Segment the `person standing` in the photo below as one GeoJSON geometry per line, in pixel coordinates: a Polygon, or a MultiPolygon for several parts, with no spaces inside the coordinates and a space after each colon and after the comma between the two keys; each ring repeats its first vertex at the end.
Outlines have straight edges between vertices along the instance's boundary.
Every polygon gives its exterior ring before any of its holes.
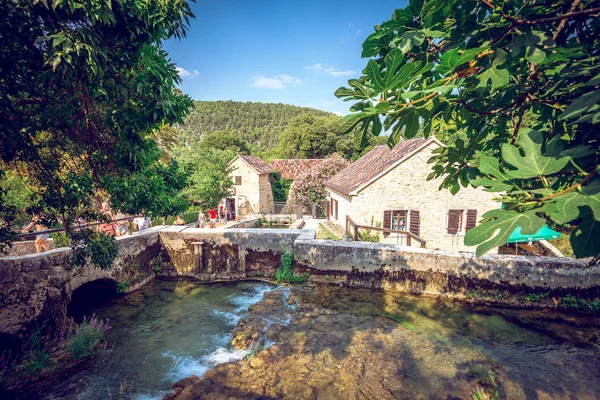
{"type": "Polygon", "coordinates": [[[41,217],[38,215],[34,215],[33,219],[27,226],[22,229],[22,233],[27,233],[35,224],[36,231],[44,233],[38,233],[34,242],[35,244],[36,252],[40,254],[43,247],[44,251],[49,251],[48,238],[49,240],[49,233],[45,232],[46,228],[41,222],[41,217]]]}
{"type": "Polygon", "coordinates": [[[204,228],[205,222],[206,222],[206,218],[202,210],[199,210],[198,218],[196,226],[198,228],[204,228]]]}
{"type": "Polygon", "coordinates": [[[149,217],[145,215],[133,219],[133,223],[138,226],[138,231],[141,231],[150,228],[152,225],[151,221],[149,217]]]}
{"type": "Polygon", "coordinates": [[[186,220],[182,219],[180,215],[177,215],[175,221],[174,220],[173,225],[177,225],[182,226],[180,225],[185,225],[185,221],[186,220]]]}
{"type": "Polygon", "coordinates": [[[225,208],[221,205],[219,208],[219,222],[221,225],[225,225],[226,223],[226,217],[224,209],[225,208]]]}
{"type": "Polygon", "coordinates": [[[210,222],[210,228],[214,228],[217,220],[217,211],[213,208],[209,210],[210,222]]]}

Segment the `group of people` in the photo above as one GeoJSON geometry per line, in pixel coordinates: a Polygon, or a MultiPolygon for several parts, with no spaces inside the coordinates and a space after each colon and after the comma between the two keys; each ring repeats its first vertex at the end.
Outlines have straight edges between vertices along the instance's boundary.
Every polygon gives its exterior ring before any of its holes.
{"type": "MultiPolygon", "coordinates": [[[[102,203],[101,213],[105,215],[111,222],[100,224],[97,229],[105,234],[114,235],[118,237],[131,233],[130,224],[128,216],[120,212],[114,214],[111,209],[108,200],[102,203]]],[[[152,225],[151,219],[145,215],[134,218],[132,222],[137,228],[140,231],[150,228],[152,225]]]]}
{"type": "MultiPolygon", "coordinates": [[[[218,221],[221,225],[225,225],[230,218],[229,210],[221,205],[218,210],[213,208],[208,211],[209,220],[208,223],[210,228],[214,228],[218,221]]],[[[199,212],[196,227],[200,228],[204,228],[207,222],[206,217],[202,209],[199,212]]]]}
{"type": "MultiPolygon", "coordinates": [[[[119,237],[131,233],[129,217],[120,212],[113,213],[108,201],[104,201],[101,205],[99,212],[105,216],[111,222],[104,222],[99,224],[96,229],[108,235],[113,235],[119,237]]],[[[227,208],[220,206],[218,210],[213,208],[208,210],[208,221],[202,209],[199,212],[196,227],[203,228],[207,225],[211,228],[216,227],[217,222],[224,226],[230,218],[232,216],[227,208]]],[[[40,233],[36,234],[35,245],[37,253],[49,250],[48,240],[50,236],[42,221],[44,217],[36,214],[30,223],[22,229],[23,234],[28,232],[35,227],[35,231],[40,233]]],[[[144,215],[133,219],[132,223],[136,226],[138,231],[141,231],[152,227],[152,222],[148,216],[144,215]]],[[[75,224],[76,230],[82,229],[88,225],[83,219],[78,218],[75,224]]],[[[185,220],[178,214],[172,225],[186,225],[185,220]]]]}

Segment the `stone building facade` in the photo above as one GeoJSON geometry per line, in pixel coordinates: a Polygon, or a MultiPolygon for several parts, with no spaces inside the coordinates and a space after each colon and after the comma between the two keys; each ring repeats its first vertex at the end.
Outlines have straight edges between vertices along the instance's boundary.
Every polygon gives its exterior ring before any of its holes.
{"type": "MultiPolygon", "coordinates": [[[[466,231],[476,225],[484,213],[499,206],[498,202],[493,200],[494,195],[479,188],[462,187],[456,195],[452,195],[448,190],[438,190],[443,178],[427,180],[427,176],[431,173],[431,166],[426,161],[432,157],[434,149],[444,145],[435,138],[424,139],[419,138],[401,142],[391,150],[386,146],[378,146],[327,182],[329,209],[328,217],[331,222],[345,228],[347,215],[358,225],[377,226],[391,229],[406,230],[425,240],[427,248],[452,251],[474,252],[475,248],[464,245],[464,235],[466,231]]],[[[405,246],[409,244],[405,235],[390,233],[372,232],[380,235],[381,242],[405,246]]],[[[411,240],[410,246],[421,246],[416,240],[411,240]]]]}
{"type": "Polygon", "coordinates": [[[234,185],[231,192],[231,196],[223,200],[224,204],[230,211],[234,210],[236,218],[254,214],[269,214],[274,212],[274,204],[271,184],[272,180],[271,169],[264,161],[257,157],[245,155],[238,155],[231,161],[229,165],[232,170],[230,174],[232,181],[234,185]]]}

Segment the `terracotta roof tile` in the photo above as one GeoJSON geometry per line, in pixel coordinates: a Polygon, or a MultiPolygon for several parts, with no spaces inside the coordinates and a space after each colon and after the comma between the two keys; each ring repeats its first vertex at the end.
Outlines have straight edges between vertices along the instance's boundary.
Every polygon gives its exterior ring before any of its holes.
{"type": "Polygon", "coordinates": [[[273,171],[279,171],[282,178],[291,179],[295,179],[302,174],[306,172],[313,167],[321,163],[324,159],[275,159],[270,161],[269,165],[273,171]]]}
{"type": "Polygon", "coordinates": [[[259,157],[247,155],[238,155],[244,161],[259,174],[268,174],[272,172],[271,168],[261,159],[259,157]]]}
{"type": "Polygon", "coordinates": [[[412,154],[422,145],[428,140],[420,137],[415,139],[404,140],[391,149],[386,145],[375,146],[371,151],[334,176],[326,182],[326,186],[346,194],[350,194],[360,188],[372,181],[375,177],[391,168],[400,160],[412,154]]]}

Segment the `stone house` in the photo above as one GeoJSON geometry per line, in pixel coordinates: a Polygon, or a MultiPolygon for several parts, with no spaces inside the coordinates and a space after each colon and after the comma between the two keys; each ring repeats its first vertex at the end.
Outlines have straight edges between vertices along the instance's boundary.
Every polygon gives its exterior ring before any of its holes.
{"type": "MultiPolygon", "coordinates": [[[[428,139],[420,138],[402,141],[392,149],[385,145],[378,146],[330,179],[326,184],[328,195],[328,219],[345,229],[347,215],[358,225],[376,226],[397,230],[406,230],[425,240],[427,248],[454,251],[463,251],[474,252],[474,247],[465,246],[463,241],[465,232],[476,225],[482,214],[492,209],[498,208],[498,203],[493,200],[494,194],[484,191],[480,188],[462,187],[456,195],[452,195],[448,190],[439,188],[443,178],[427,180],[427,176],[431,173],[431,165],[426,163],[432,156],[435,149],[444,146],[440,141],[432,137],[428,139]]],[[[416,240],[410,240],[403,234],[378,232],[382,242],[400,245],[421,246],[416,240]]]]}
{"type": "Polygon", "coordinates": [[[272,171],[270,167],[258,157],[246,155],[237,155],[229,164],[231,171],[230,175],[234,185],[230,192],[230,197],[225,199],[225,205],[236,218],[254,214],[270,214],[274,212],[274,206],[272,189],[271,185],[272,179],[272,171]]]}

